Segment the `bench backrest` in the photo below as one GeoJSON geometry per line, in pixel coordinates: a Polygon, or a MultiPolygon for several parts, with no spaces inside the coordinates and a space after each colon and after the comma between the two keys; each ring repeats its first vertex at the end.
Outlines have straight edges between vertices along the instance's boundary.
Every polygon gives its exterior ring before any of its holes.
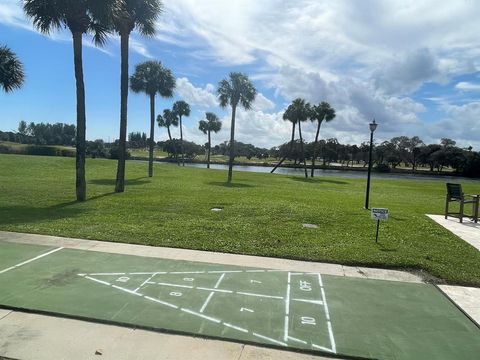
{"type": "Polygon", "coordinates": [[[463,194],[461,186],[461,184],[452,183],[448,183],[446,184],[447,188],[447,194],[450,199],[461,199],[463,198],[463,194]]]}

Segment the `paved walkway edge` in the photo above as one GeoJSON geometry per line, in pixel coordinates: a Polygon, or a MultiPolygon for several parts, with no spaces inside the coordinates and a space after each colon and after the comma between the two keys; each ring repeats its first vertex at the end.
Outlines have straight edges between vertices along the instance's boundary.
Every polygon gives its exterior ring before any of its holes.
{"type": "Polygon", "coordinates": [[[475,223],[465,218],[463,223],[460,223],[458,219],[452,217],[445,219],[444,215],[433,215],[427,214],[426,216],[445,228],[465,241],[480,251],[480,223],[475,223]]]}

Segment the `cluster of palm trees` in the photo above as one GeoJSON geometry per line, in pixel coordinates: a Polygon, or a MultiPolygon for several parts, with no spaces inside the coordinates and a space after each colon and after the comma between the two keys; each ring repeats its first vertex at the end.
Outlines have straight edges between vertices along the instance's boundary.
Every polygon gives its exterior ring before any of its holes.
{"type": "MultiPolygon", "coordinates": [[[[135,72],[129,80],[129,40],[131,32],[136,30],[144,36],[153,36],[156,32],[155,24],[163,9],[163,3],[159,0],[23,0],[23,8],[26,15],[31,18],[35,27],[41,32],[48,35],[55,30],[66,28],[72,33],[76,90],[77,117],[76,122],[77,131],[76,138],[76,198],[80,201],[86,200],[85,158],[86,146],[85,136],[86,128],[85,88],[83,78],[82,40],[84,34],[92,34],[96,46],[104,46],[109,35],[116,34],[120,39],[121,68],[120,75],[120,118],[119,155],[115,187],[115,192],[123,192],[125,187],[125,171],[127,128],[127,106],[129,83],[132,91],[146,93],[150,99],[150,123],[149,176],[153,176],[153,157],[155,106],[155,97],[157,93],[164,97],[172,97],[175,86],[175,79],[170,71],[157,61],[150,61],[137,65],[135,72]]],[[[229,77],[220,82],[218,92],[221,107],[232,106],[231,142],[228,182],[232,180],[234,134],[236,109],[239,104],[248,110],[255,99],[256,90],[245,74],[232,72],[229,77]]],[[[186,102],[180,101],[174,104],[173,110],[165,110],[162,116],[156,117],[159,125],[166,126],[171,140],[170,126],[175,125],[177,117],[180,124],[181,147],[183,147],[182,117],[190,115],[190,107],[186,102]]],[[[7,85],[6,92],[11,90],[13,85],[7,85]]],[[[210,131],[215,131],[214,125],[210,131]]],[[[182,150],[182,164],[184,159],[182,150]]]]}
{"type": "MultiPolygon", "coordinates": [[[[303,99],[297,98],[289,105],[283,115],[283,119],[292,123],[292,134],[289,147],[289,151],[291,154],[295,139],[295,133],[296,125],[298,125],[301,149],[303,156],[303,160],[305,175],[308,179],[308,174],[307,169],[301,129],[301,123],[309,120],[313,122],[317,122],[317,127],[313,151],[313,155],[311,167],[311,177],[314,177],[315,161],[317,154],[317,148],[320,128],[323,121],[330,122],[336,117],[335,110],[326,102],[322,102],[317,105],[311,105],[303,99]]],[[[272,170],[271,174],[284,162],[288,155],[287,153],[272,170]]]]}
{"type": "Polygon", "coordinates": [[[172,109],[164,109],[163,115],[157,115],[157,122],[159,127],[166,127],[169,138],[173,145],[175,158],[177,161],[178,165],[180,165],[180,160],[178,159],[175,144],[172,137],[170,127],[173,126],[175,127],[180,126],[180,138],[181,156],[181,160],[182,166],[185,166],[183,138],[183,129],[182,118],[185,116],[190,116],[190,105],[186,102],[182,100],[174,102],[172,109]]]}

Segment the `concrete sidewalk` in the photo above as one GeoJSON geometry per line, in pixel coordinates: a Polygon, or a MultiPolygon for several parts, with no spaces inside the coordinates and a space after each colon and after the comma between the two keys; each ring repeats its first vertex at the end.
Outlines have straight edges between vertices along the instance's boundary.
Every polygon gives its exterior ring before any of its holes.
{"type": "Polygon", "coordinates": [[[462,224],[457,218],[448,217],[450,218],[445,219],[444,215],[427,215],[428,217],[447,229],[480,251],[480,223],[476,223],[468,219],[464,219],[462,224]]]}
{"type": "MultiPolygon", "coordinates": [[[[63,318],[18,312],[0,309],[0,357],[19,359],[183,359],[233,359],[237,360],[256,359],[325,359],[320,357],[223,341],[202,339],[198,337],[168,334],[94,323],[63,318]]],[[[400,271],[368,268],[260,257],[168,248],[164,248],[37,235],[0,232],[0,241],[56,246],[78,249],[149,257],[196,261],[223,264],[282,269],[294,271],[315,272],[332,275],[409,282],[422,282],[421,278],[416,275],[400,271]]],[[[480,323],[480,289],[451,286],[441,286],[442,290],[447,294],[475,320],[480,323]]]]}

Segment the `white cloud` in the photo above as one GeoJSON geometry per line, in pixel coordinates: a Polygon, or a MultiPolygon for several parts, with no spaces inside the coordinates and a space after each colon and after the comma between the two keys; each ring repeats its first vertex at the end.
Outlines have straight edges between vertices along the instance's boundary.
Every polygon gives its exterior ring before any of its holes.
{"type": "Polygon", "coordinates": [[[462,90],[480,90],[480,85],[479,83],[465,82],[460,82],[455,85],[456,90],[457,89],[462,90]]]}
{"type": "Polygon", "coordinates": [[[271,110],[275,108],[275,103],[269,99],[265,97],[262,93],[258,93],[253,104],[253,110],[262,111],[266,111],[271,110]]]}
{"type": "Polygon", "coordinates": [[[129,46],[130,50],[134,51],[143,56],[147,58],[153,58],[153,57],[144,42],[143,42],[132,37],[130,37],[129,42],[129,46]]]}
{"type": "Polygon", "coordinates": [[[186,77],[182,77],[177,79],[176,84],[176,93],[184,100],[191,105],[195,105],[206,108],[218,106],[217,96],[213,93],[215,87],[211,84],[207,84],[205,88],[195,87],[186,77]]]}
{"type": "Polygon", "coordinates": [[[27,20],[19,3],[19,1],[15,0],[3,0],[0,4],[0,23],[7,25],[10,25],[23,28],[29,30],[33,30],[33,26],[27,20]]]}

